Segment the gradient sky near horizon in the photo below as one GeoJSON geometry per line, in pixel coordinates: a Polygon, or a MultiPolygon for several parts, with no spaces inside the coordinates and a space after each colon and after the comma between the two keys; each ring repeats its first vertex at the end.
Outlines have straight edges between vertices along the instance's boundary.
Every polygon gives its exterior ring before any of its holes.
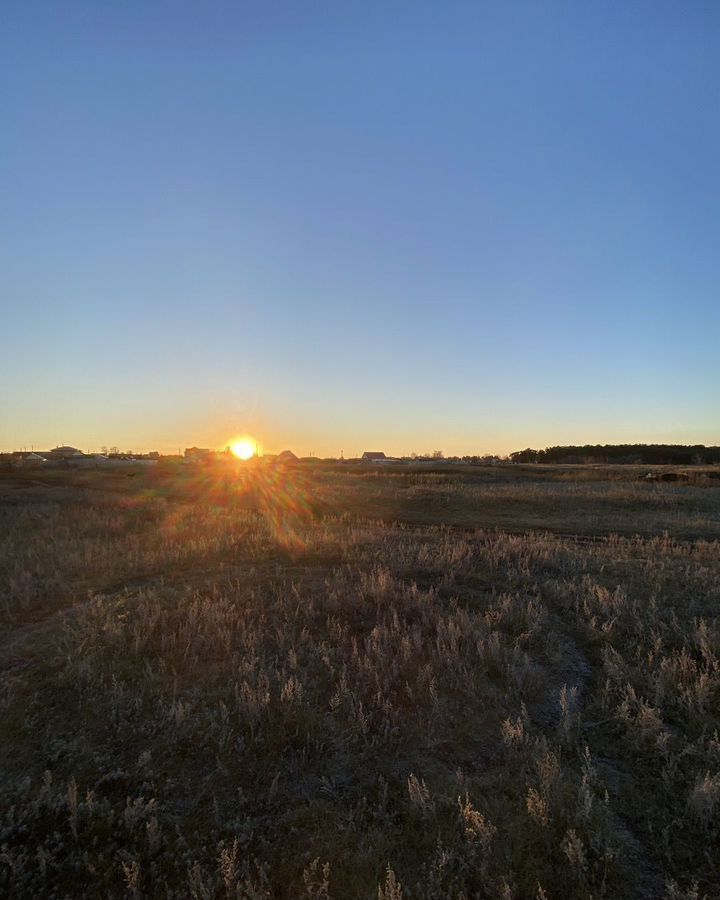
{"type": "Polygon", "coordinates": [[[0,25],[0,450],[58,445],[171,450],[185,445],[224,446],[232,436],[250,432],[266,449],[346,456],[372,448],[394,453],[442,449],[447,453],[502,452],[563,442],[720,442],[720,6],[715,2],[350,2],[344,3],[34,2],[3,3],[0,25]]]}

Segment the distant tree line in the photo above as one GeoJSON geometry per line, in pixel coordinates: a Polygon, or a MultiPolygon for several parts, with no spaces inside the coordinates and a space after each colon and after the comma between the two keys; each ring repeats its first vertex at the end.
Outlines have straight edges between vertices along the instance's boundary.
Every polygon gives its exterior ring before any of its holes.
{"type": "Polygon", "coordinates": [[[720,446],[707,447],[702,445],[642,444],[621,444],[617,445],[554,446],[539,450],[529,448],[510,454],[510,460],[519,463],[580,464],[591,463],[667,465],[696,465],[720,463],[720,446]]]}

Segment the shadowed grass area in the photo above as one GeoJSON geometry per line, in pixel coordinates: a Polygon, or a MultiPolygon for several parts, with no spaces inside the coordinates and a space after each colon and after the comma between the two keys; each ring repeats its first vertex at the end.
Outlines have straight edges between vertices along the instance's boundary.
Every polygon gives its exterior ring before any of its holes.
{"type": "MultiPolygon", "coordinates": [[[[636,466],[602,467],[598,466],[420,467],[368,467],[334,464],[280,466],[236,463],[211,467],[170,464],[135,470],[48,470],[12,476],[14,486],[31,485],[31,490],[77,488],[179,502],[197,502],[267,512],[317,517],[347,515],[417,525],[443,525],[461,529],[496,528],[514,532],[537,530],[592,536],[613,534],[655,536],[667,532],[680,539],[720,538],[720,483],[718,467],[697,467],[685,470],[688,480],[675,483],[648,482],[643,479],[649,468],[636,466]]],[[[655,467],[653,473],[678,472],[677,468],[655,467]]],[[[4,492],[7,500],[14,492],[8,487],[4,492]]]]}
{"type": "Polygon", "coordinates": [[[647,485],[616,472],[515,469],[458,472],[295,467],[273,470],[237,466],[220,471],[171,468],[129,477],[111,472],[47,472],[0,483],[0,564],[2,575],[0,654],[0,888],[8,896],[372,898],[523,897],[713,897],[720,892],[716,845],[720,823],[720,564],[718,488],[705,483],[647,485]]]}

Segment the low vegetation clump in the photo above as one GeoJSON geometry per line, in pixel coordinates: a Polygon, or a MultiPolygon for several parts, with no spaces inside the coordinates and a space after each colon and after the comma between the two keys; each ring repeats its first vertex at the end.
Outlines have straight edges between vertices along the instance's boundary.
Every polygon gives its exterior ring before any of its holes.
{"type": "Polygon", "coordinates": [[[708,898],[720,895],[720,619],[720,488],[576,480],[484,477],[324,471],[303,475],[299,470],[232,480],[108,482],[7,485],[0,506],[0,569],[2,576],[0,659],[0,894],[19,897],[300,898],[419,898],[708,898]],[[655,517],[677,526],[675,531],[638,528],[655,517]],[[513,531],[488,527],[492,509],[513,531]]]}

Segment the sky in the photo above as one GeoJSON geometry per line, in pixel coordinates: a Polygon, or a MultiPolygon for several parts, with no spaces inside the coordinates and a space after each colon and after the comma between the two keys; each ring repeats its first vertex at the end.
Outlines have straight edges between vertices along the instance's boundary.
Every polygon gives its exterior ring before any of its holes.
{"type": "Polygon", "coordinates": [[[119,446],[123,449],[172,451],[191,445],[222,447],[238,434],[252,434],[265,450],[351,456],[369,449],[395,454],[441,449],[447,454],[484,453],[568,443],[665,442],[720,444],[720,7],[714,2],[353,2],[9,1],[0,9],[0,449],[119,446]]]}

